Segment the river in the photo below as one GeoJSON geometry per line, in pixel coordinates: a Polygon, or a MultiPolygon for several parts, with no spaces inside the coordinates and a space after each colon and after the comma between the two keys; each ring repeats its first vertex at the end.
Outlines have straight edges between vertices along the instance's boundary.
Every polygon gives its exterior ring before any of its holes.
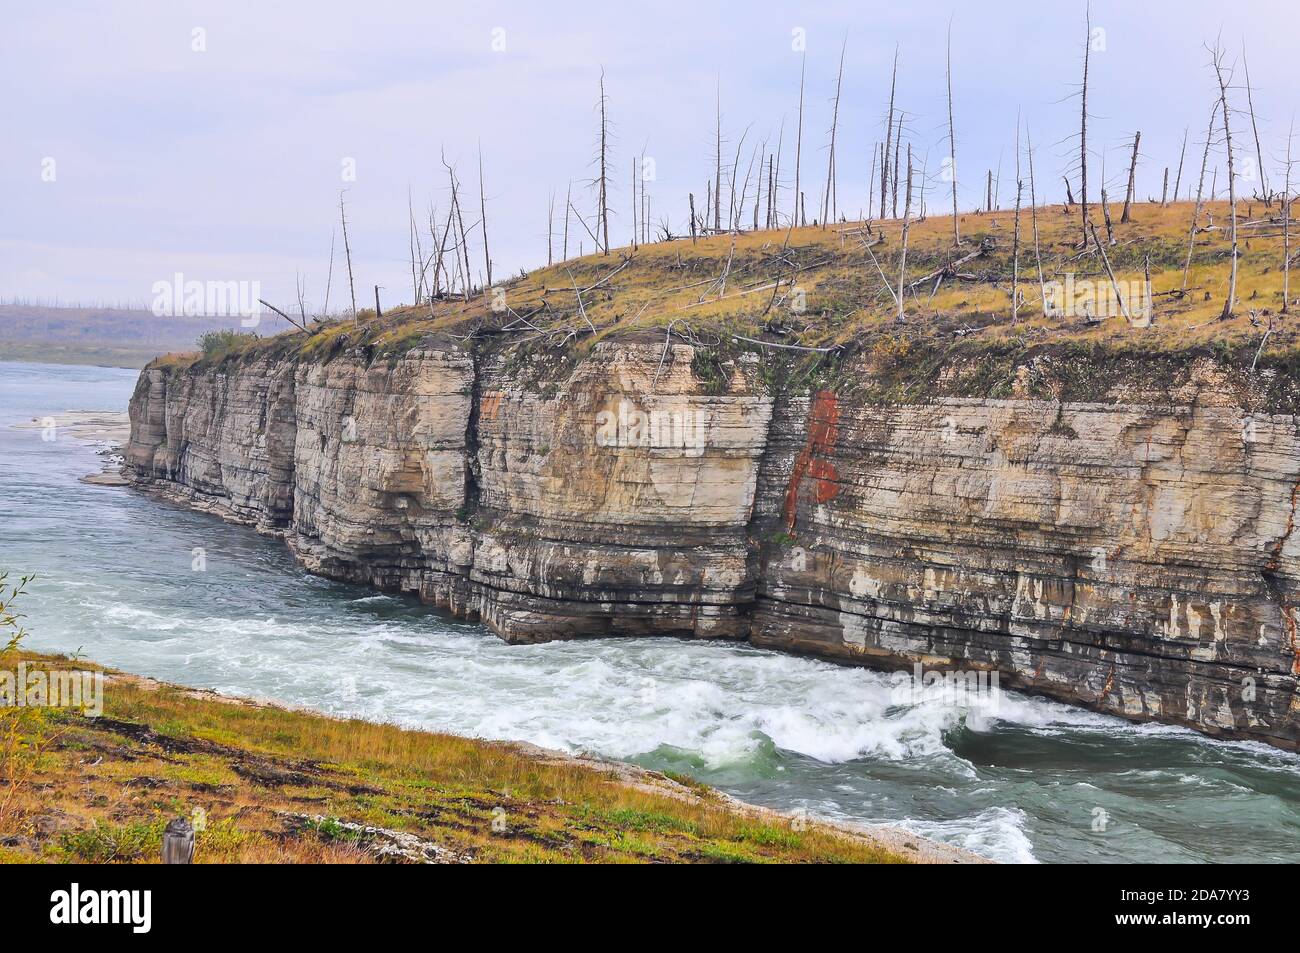
{"type": "Polygon", "coordinates": [[[630,638],[508,647],[480,625],[460,622],[414,601],[311,576],[297,566],[280,542],[126,489],[81,484],[77,478],[100,469],[95,446],[60,433],[52,441],[13,424],[69,410],[125,410],[137,372],[108,368],[0,363],[0,571],[39,574],[22,603],[33,651],[72,652],[117,668],[166,680],[408,726],[593,753],[687,774],[754,803],[863,823],[891,823],[1007,862],[1300,862],[1300,757],[1253,743],[1219,743],[1182,728],[1141,725],[1010,692],[970,708],[945,695],[901,701],[886,675],[727,643],[630,638]]]}

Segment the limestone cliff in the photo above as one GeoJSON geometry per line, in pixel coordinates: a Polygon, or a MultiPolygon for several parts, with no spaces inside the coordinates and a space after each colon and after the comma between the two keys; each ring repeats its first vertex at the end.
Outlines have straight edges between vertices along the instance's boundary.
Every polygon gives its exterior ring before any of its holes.
{"type": "Polygon", "coordinates": [[[242,360],[147,367],[132,398],[127,470],[138,484],[278,534],[314,572],[406,592],[485,624],[507,641],[646,634],[730,638],[875,667],[998,670],[1005,684],[1129,717],[1187,725],[1208,732],[1298,747],[1296,611],[1300,555],[1294,527],[1300,456],[1295,416],[1259,411],[1211,362],[1189,363],[1155,392],[1117,385],[1092,402],[1043,398],[1027,376],[1053,377],[1052,367],[1023,368],[1006,399],[932,395],[921,401],[884,400],[869,383],[879,375],[866,359],[839,365],[833,378],[809,385],[785,379],[761,349],[710,355],[688,344],[612,339],[559,366],[524,348],[476,348],[432,335],[413,349],[380,358],[356,348],[325,356],[260,352],[242,360]]]}

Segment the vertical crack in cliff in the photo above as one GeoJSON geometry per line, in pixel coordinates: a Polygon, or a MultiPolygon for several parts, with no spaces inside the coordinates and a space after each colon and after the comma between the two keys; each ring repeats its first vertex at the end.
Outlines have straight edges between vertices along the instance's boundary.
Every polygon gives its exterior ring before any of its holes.
{"type": "Polygon", "coordinates": [[[1272,554],[1262,570],[1261,574],[1266,586],[1277,600],[1282,620],[1283,630],[1286,634],[1287,645],[1291,654],[1291,674],[1300,676],[1300,633],[1293,613],[1295,607],[1287,597],[1284,587],[1275,577],[1279,569],[1284,548],[1295,528],[1297,504],[1300,499],[1300,479],[1292,485],[1286,526],[1283,533],[1274,545],[1272,554]]]}
{"type": "Polygon", "coordinates": [[[464,473],[464,494],[460,516],[466,523],[478,511],[480,497],[479,464],[478,457],[480,404],[482,399],[481,386],[481,357],[475,342],[471,341],[467,349],[471,364],[471,384],[469,410],[465,433],[463,461],[464,473]]]}

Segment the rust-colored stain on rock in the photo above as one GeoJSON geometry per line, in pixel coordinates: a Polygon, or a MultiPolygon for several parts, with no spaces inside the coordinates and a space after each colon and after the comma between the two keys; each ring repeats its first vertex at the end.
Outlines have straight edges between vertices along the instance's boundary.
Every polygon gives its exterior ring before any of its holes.
{"type": "Polygon", "coordinates": [[[502,401],[503,394],[499,392],[490,392],[482,395],[480,407],[480,414],[481,418],[488,421],[495,420],[498,415],[502,401]]]}
{"type": "Polygon", "coordinates": [[[816,503],[824,503],[834,498],[840,490],[838,471],[826,457],[833,449],[838,433],[839,410],[837,397],[829,390],[822,390],[815,395],[810,409],[807,442],[795,462],[786,494],[783,515],[789,530],[795,529],[799,492],[805,477],[812,478],[811,494],[816,503]]]}

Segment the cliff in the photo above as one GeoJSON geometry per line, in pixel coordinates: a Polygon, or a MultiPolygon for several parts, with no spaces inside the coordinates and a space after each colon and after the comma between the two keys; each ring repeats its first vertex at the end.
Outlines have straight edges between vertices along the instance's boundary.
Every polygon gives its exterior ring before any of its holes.
{"type": "MultiPolygon", "coordinates": [[[[1300,542],[1293,534],[1300,470],[1292,332],[1280,326],[1262,342],[1256,312],[1198,333],[1205,297],[1182,297],[1139,334],[1126,317],[1120,333],[1074,317],[1005,318],[965,286],[960,308],[898,322],[883,313],[867,328],[833,316],[840,302],[880,302],[862,251],[834,252],[834,271],[813,275],[836,237],[749,236],[748,259],[724,238],[663,245],[624,259],[583,258],[563,277],[534,275],[512,285],[504,314],[451,303],[435,318],[413,310],[360,326],[332,324],[204,359],[163,359],[144,369],[132,401],[126,472],[140,485],[279,535],[313,572],[407,592],[488,626],[507,641],[648,634],[735,639],[872,667],[999,671],[1003,684],[1111,713],[1300,748],[1296,619],[1300,542]],[[660,308],[657,326],[628,324],[654,273],[680,291],[695,272],[735,274],[732,292],[691,288],[686,306],[660,308]],[[796,331],[772,309],[783,281],[763,283],[757,261],[797,260],[789,286],[828,302],[796,331]],[[567,311],[558,304],[561,283],[572,283],[567,311]]],[[[1001,267],[994,249],[986,266],[995,289],[1001,267]]],[[[928,271],[922,244],[914,267],[928,271]]]]}

